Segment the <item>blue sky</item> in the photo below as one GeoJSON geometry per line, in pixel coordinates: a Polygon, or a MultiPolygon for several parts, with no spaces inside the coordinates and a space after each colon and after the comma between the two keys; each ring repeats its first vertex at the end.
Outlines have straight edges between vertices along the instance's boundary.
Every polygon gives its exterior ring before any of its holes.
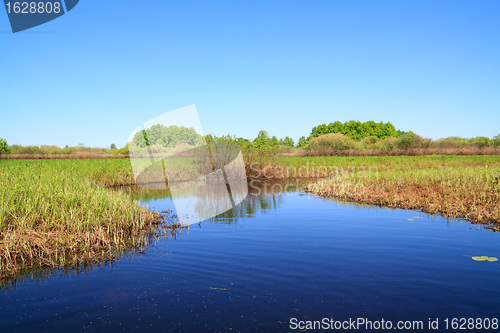
{"type": "Polygon", "coordinates": [[[12,34],[6,12],[0,9],[0,137],[6,138],[9,144],[35,145],[50,144],[61,146],[83,143],[87,146],[102,147],[115,143],[119,146],[125,145],[130,131],[151,118],[180,107],[196,104],[205,132],[255,138],[259,130],[264,129],[276,137],[308,135],[313,126],[334,121],[360,120],[391,121],[398,129],[411,130],[425,137],[435,138],[451,136],[472,137],[482,135],[492,137],[500,132],[500,1],[164,1],[82,0],[71,12],[51,22],[24,32],[12,34]]]}

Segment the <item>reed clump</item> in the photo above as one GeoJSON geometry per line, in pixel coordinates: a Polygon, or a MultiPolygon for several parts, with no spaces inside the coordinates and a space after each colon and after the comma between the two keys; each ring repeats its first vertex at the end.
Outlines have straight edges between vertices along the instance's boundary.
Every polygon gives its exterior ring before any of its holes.
{"type": "Polygon", "coordinates": [[[125,249],[144,247],[165,228],[176,228],[166,218],[143,207],[125,193],[118,191],[112,191],[92,180],[85,172],[85,167],[80,161],[80,165],[67,161],[0,161],[0,279],[9,278],[40,268],[56,268],[79,265],[102,261],[113,260],[115,254],[125,249]]]}

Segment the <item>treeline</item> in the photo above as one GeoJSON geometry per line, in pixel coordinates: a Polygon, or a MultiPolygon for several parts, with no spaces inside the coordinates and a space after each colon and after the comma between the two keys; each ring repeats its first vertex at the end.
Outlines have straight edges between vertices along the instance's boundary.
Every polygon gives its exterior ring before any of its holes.
{"type": "Polygon", "coordinates": [[[78,155],[84,156],[90,158],[104,156],[125,156],[129,153],[128,146],[118,149],[115,144],[110,145],[110,148],[96,148],[86,147],[82,144],[75,146],[67,146],[63,148],[53,145],[29,146],[14,145],[8,146],[6,140],[0,138],[0,154],[5,154],[23,156],[31,156],[35,155],[46,156],[59,156],[62,158],[69,156],[75,157],[78,155]]]}
{"type": "Polygon", "coordinates": [[[138,132],[127,146],[119,149],[113,144],[108,148],[89,148],[81,144],[75,147],[60,148],[56,146],[25,146],[15,145],[9,146],[5,140],[0,139],[0,154],[25,155],[58,155],[93,154],[111,156],[127,156],[130,148],[142,150],[149,146],[154,151],[163,151],[175,148],[179,145],[198,145],[217,141],[234,142],[246,153],[270,155],[277,154],[318,155],[350,154],[356,155],[360,152],[370,151],[374,154],[405,154],[405,151],[419,149],[421,154],[451,154],[455,153],[468,154],[500,154],[500,134],[492,138],[482,136],[471,138],[450,137],[436,140],[424,138],[411,131],[407,132],[396,129],[391,123],[369,121],[365,122],[351,121],[343,123],[337,121],[327,125],[323,124],[314,127],[307,138],[302,135],[296,144],[291,137],[279,138],[272,136],[265,130],[261,130],[254,139],[249,139],[227,135],[220,137],[210,134],[203,137],[192,128],[172,126],[167,127],[159,124],[154,125],[147,129],[138,132]],[[484,148],[490,148],[487,152],[484,148]]]}
{"type": "Polygon", "coordinates": [[[313,138],[308,143],[304,148],[306,155],[334,155],[338,154],[349,155],[389,155],[420,154],[500,154],[500,135],[492,139],[485,137],[479,137],[467,139],[455,137],[451,137],[437,140],[426,139],[412,132],[407,132],[397,137],[391,136],[381,139],[374,136],[370,136],[358,141],[351,138],[340,133],[332,133],[313,138]]]}

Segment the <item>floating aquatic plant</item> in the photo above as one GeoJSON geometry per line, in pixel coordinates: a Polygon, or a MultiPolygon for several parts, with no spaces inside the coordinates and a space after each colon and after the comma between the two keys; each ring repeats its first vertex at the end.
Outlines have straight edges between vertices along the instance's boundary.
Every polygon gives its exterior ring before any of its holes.
{"type": "Polygon", "coordinates": [[[475,256],[471,258],[476,261],[486,261],[493,262],[498,261],[498,258],[494,257],[480,256],[475,256]]]}

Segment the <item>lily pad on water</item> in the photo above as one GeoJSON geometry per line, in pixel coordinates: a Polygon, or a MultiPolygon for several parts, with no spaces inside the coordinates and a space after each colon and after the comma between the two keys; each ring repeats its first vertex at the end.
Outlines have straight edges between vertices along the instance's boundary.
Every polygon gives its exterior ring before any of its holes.
{"type": "Polygon", "coordinates": [[[486,261],[493,262],[498,261],[498,258],[494,257],[480,256],[475,256],[471,258],[476,261],[486,261]]]}

